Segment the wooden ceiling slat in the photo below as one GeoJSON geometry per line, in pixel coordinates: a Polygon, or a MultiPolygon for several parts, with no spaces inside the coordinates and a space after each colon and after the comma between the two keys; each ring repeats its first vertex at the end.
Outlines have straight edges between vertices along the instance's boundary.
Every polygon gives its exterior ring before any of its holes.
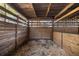
{"type": "Polygon", "coordinates": [[[78,8],[78,4],[76,7],[75,6],[75,3],[69,3],[71,4],[67,3],[17,3],[14,5],[13,3],[13,6],[15,6],[15,9],[16,9],[20,12],[25,16],[28,18],[32,18],[41,17],[52,17],[56,19],[58,19],[62,16],[66,14],[66,13],[63,12],[69,12],[72,10],[75,9],[71,7],[74,7],[76,8],[77,6],[78,8]],[[71,9],[70,11],[69,11],[70,7],[72,8],[71,9]],[[17,6],[18,7],[16,7],[16,6],[17,6]]]}
{"type": "Polygon", "coordinates": [[[33,4],[32,5],[34,11],[35,17],[37,17],[33,4]]]}
{"type": "Polygon", "coordinates": [[[79,7],[78,7],[74,9],[68,13],[61,17],[55,21],[53,22],[55,23],[61,20],[66,17],[67,17],[76,12],[79,11],[79,7]]]}
{"type": "Polygon", "coordinates": [[[32,3],[18,3],[17,5],[21,8],[19,9],[23,9],[22,10],[27,16],[32,17],[36,17],[35,11],[33,7],[32,3]]]}
{"type": "Polygon", "coordinates": [[[71,3],[69,4],[57,14],[55,17],[56,18],[66,11],[67,9],[74,5],[74,3],[71,3]]]}
{"type": "Polygon", "coordinates": [[[51,3],[50,12],[49,10],[48,17],[53,17],[54,18],[64,7],[68,5],[68,3],[51,3]]]}
{"type": "Polygon", "coordinates": [[[35,9],[37,16],[38,17],[45,17],[46,15],[47,10],[49,5],[49,3],[33,3],[33,5],[35,9]]]}
{"type": "Polygon", "coordinates": [[[52,3],[49,3],[46,13],[45,17],[46,16],[47,16],[50,10],[51,4],[52,3]]]}

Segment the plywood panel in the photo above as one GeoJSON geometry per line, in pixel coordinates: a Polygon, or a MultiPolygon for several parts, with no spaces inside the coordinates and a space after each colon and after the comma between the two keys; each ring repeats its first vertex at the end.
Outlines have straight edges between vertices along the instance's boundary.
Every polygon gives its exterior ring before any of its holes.
{"type": "Polygon", "coordinates": [[[56,44],[61,47],[61,38],[62,40],[61,36],[61,32],[53,32],[53,39],[56,44]]]}
{"type": "Polygon", "coordinates": [[[74,34],[64,33],[63,36],[63,43],[64,47],[63,45],[65,52],[66,50],[67,54],[72,55],[79,55],[79,35],[78,34],[74,34]]]}
{"type": "Polygon", "coordinates": [[[53,28],[41,27],[30,27],[30,39],[51,39],[52,37],[51,38],[52,33],[51,35],[52,29],[53,28]]]}
{"type": "Polygon", "coordinates": [[[66,33],[56,32],[54,32],[53,35],[53,39],[56,44],[60,46],[62,46],[65,51],[67,55],[78,55],[79,57],[79,34],[66,33]],[[61,36],[62,34],[62,38],[61,36]],[[64,44],[61,44],[62,43],[64,44]]]}

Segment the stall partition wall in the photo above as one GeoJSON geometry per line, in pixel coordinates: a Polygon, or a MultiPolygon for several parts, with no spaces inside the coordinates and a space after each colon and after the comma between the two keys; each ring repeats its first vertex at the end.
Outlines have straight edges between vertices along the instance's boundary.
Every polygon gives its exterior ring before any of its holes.
{"type": "Polygon", "coordinates": [[[53,37],[53,41],[59,46],[63,49],[65,50],[67,55],[79,55],[79,25],[78,18],[76,18],[76,16],[73,17],[77,19],[75,20],[76,19],[71,20],[73,19],[69,20],[66,20],[62,22],[58,22],[54,24],[54,28],[53,37]]]}
{"type": "Polygon", "coordinates": [[[45,39],[52,40],[52,34],[51,34],[53,30],[52,27],[52,19],[46,18],[32,18],[34,19],[29,19],[29,29],[30,27],[29,32],[29,36],[31,40],[35,39],[33,40],[40,40],[38,39],[42,40],[44,39],[47,40],[45,39]]]}
{"type": "Polygon", "coordinates": [[[12,8],[7,4],[0,4],[0,55],[4,55],[7,54],[12,51],[17,49],[19,45],[20,46],[23,42],[27,41],[27,19],[22,16],[22,15],[12,8]]]}

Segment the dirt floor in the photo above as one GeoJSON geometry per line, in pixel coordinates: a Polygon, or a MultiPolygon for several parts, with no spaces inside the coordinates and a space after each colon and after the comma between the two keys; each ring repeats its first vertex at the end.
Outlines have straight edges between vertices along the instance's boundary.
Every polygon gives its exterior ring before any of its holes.
{"type": "Polygon", "coordinates": [[[15,54],[17,56],[65,56],[66,55],[64,51],[54,43],[52,42],[54,41],[48,40],[33,40],[29,41],[26,45],[22,46],[20,49],[19,48],[15,54]]]}

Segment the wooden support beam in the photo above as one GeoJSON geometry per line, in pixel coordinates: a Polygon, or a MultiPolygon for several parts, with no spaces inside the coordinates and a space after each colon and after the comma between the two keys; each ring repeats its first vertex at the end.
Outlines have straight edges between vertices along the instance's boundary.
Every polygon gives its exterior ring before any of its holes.
{"type": "Polygon", "coordinates": [[[67,10],[69,10],[67,9],[74,5],[74,3],[71,3],[69,4],[63,9],[55,16],[55,19],[67,10]]]}
{"type": "Polygon", "coordinates": [[[6,10],[10,13],[14,15],[15,16],[17,16],[18,15],[20,19],[24,20],[25,21],[28,19],[25,17],[16,10],[13,8],[7,3],[4,5],[6,5],[6,9],[4,8],[6,10]]]}
{"type": "MultiPolygon", "coordinates": [[[[15,11],[15,12],[11,10],[14,10],[14,9],[10,7],[8,9],[7,6],[10,6],[7,4],[4,5],[6,5],[6,9],[3,5],[3,4],[0,4],[0,9],[14,16],[18,16],[15,14],[19,12],[17,12],[15,11]]],[[[26,21],[26,18],[23,18],[22,16],[18,18],[23,19],[21,20],[26,21]]],[[[20,15],[21,14],[19,14],[19,15],[20,15]]]]}
{"type": "Polygon", "coordinates": [[[50,10],[51,4],[52,3],[49,3],[45,16],[47,16],[50,10]]]}
{"type": "Polygon", "coordinates": [[[17,15],[17,24],[15,26],[15,52],[17,49],[17,35],[18,23],[18,19],[19,19],[17,15]]]}
{"type": "Polygon", "coordinates": [[[61,17],[55,21],[53,22],[55,23],[68,16],[78,11],[79,11],[79,7],[78,7],[74,9],[68,13],[61,17]]]}
{"type": "Polygon", "coordinates": [[[37,17],[33,4],[32,2],[32,6],[34,11],[35,16],[37,17]]]}
{"type": "MultiPolygon", "coordinates": [[[[8,16],[1,14],[0,15],[0,16],[5,18],[8,19],[12,20],[12,21],[16,22],[16,20],[8,16]]],[[[20,23],[25,24],[25,23],[18,21],[20,23]]]]}

